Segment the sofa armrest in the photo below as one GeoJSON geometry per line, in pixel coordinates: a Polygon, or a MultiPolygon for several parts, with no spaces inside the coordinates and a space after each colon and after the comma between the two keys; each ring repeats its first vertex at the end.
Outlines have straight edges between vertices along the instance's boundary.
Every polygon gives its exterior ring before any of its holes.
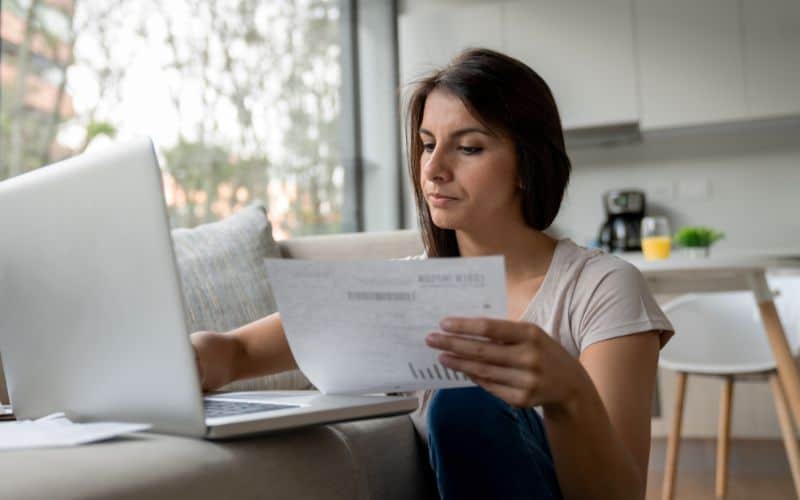
{"type": "Polygon", "coordinates": [[[397,231],[379,232],[349,233],[301,237],[277,242],[283,257],[298,259],[315,259],[324,260],[373,258],[378,259],[400,258],[423,253],[423,246],[418,230],[398,230],[397,231]]]}
{"type": "Polygon", "coordinates": [[[388,418],[363,420],[329,425],[328,427],[342,435],[343,442],[347,443],[358,470],[357,476],[360,483],[361,498],[378,499],[404,499],[431,500],[439,498],[432,469],[429,464],[427,445],[418,436],[408,415],[388,418]]]}
{"type": "Polygon", "coordinates": [[[199,439],[142,433],[115,440],[76,447],[7,451],[0,454],[0,468],[3,472],[2,497],[23,500],[81,500],[107,498],[120,500],[192,498],[197,500],[244,499],[288,500],[324,498],[334,500],[404,500],[408,498],[425,499],[431,487],[425,476],[426,461],[420,462],[412,424],[406,415],[332,425],[311,427],[242,439],[214,442],[199,439]]]}

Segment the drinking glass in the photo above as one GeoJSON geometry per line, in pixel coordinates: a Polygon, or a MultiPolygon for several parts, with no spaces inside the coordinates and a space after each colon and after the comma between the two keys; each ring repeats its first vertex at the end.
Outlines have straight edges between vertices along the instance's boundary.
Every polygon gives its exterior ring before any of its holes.
{"type": "Polygon", "coordinates": [[[669,223],[666,217],[662,216],[649,216],[642,219],[641,228],[641,243],[643,255],[646,260],[657,260],[669,258],[671,247],[671,233],[669,223]]]}

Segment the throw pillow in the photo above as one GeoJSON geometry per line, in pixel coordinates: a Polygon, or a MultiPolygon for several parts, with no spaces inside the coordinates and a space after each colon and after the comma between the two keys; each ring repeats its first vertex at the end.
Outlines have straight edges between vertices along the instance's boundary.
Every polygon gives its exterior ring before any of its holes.
{"type": "MultiPolygon", "coordinates": [[[[280,258],[280,250],[272,237],[271,226],[262,203],[254,203],[222,221],[201,225],[191,229],[181,228],[172,230],[172,236],[185,300],[188,332],[204,330],[223,332],[230,330],[259,319],[277,310],[274,297],[268,283],[264,258],[280,258]]],[[[290,390],[311,388],[311,384],[299,370],[234,382],[222,389],[226,390],[290,390]]]]}

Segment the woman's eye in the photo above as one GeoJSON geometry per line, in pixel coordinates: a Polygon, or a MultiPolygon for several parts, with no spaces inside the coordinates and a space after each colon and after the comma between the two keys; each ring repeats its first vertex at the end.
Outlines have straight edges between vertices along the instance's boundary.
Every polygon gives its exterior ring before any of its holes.
{"type": "Polygon", "coordinates": [[[480,153],[483,149],[484,148],[478,147],[460,146],[459,149],[466,155],[472,155],[480,153]]]}
{"type": "Polygon", "coordinates": [[[433,143],[423,143],[423,149],[424,151],[429,153],[433,152],[435,148],[435,144],[433,143]]]}

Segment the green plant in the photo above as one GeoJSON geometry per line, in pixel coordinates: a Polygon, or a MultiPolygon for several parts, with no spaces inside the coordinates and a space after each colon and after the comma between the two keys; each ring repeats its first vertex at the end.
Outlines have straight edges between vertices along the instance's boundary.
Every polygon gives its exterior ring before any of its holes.
{"type": "Polygon", "coordinates": [[[708,227],[700,226],[685,226],[678,230],[674,237],[674,242],[680,246],[685,247],[708,247],[725,237],[724,233],[708,227]]]}

